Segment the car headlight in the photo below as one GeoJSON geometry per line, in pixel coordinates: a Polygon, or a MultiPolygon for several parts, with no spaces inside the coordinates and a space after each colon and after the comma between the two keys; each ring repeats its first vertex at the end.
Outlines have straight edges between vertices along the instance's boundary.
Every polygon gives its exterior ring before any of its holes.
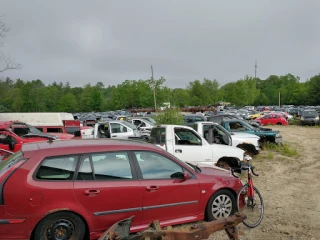
{"type": "Polygon", "coordinates": [[[278,133],[277,132],[276,137],[281,137],[280,133],[278,133]]]}
{"type": "Polygon", "coordinates": [[[304,120],[304,117],[301,117],[301,120],[304,120]]]}
{"type": "Polygon", "coordinates": [[[319,117],[316,117],[315,120],[319,120],[319,117]]]}

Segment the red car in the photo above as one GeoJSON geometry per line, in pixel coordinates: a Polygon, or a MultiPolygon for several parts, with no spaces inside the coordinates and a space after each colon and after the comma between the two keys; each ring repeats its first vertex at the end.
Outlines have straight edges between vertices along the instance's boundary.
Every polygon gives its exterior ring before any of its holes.
{"type": "Polygon", "coordinates": [[[134,215],[131,232],[144,230],[152,220],[160,220],[162,226],[178,224],[205,219],[212,220],[216,218],[232,215],[236,210],[236,194],[242,185],[239,179],[232,177],[228,171],[212,166],[200,167],[185,163],[177,159],[163,150],[151,144],[121,140],[74,140],[32,143],[23,145],[22,150],[11,156],[0,164],[0,222],[2,226],[0,230],[0,239],[43,239],[50,240],[57,239],[61,240],[74,239],[80,240],[84,238],[96,239],[106,230],[118,221],[134,215]]]}
{"type": "Polygon", "coordinates": [[[27,124],[15,121],[0,121],[0,148],[8,151],[15,152],[20,151],[22,144],[33,142],[37,142],[44,141],[51,139],[53,140],[57,140],[61,139],[62,140],[74,138],[74,134],[58,133],[46,134],[31,126],[27,124]]]}
{"type": "Polygon", "coordinates": [[[287,120],[282,114],[276,113],[271,113],[257,118],[254,120],[258,122],[262,125],[288,125],[288,121],[287,120]]]}

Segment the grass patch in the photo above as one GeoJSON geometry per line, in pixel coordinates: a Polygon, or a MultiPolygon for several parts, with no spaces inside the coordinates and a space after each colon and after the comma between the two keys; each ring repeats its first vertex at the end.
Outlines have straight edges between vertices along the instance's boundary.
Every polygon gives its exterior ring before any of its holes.
{"type": "Polygon", "coordinates": [[[293,119],[289,121],[289,125],[302,125],[300,123],[300,119],[293,119]]]}
{"type": "Polygon", "coordinates": [[[290,145],[286,143],[284,144],[266,143],[265,145],[264,143],[263,149],[270,150],[278,153],[284,156],[291,157],[298,155],[298,153],[296,149],[290,147],[290,145]]]}
{"type": "Polygon", "coordinates": [[[274,154],[272,152],[268,152],[268,154],[266,156],[267,159],[274,159],[274,154]]]}

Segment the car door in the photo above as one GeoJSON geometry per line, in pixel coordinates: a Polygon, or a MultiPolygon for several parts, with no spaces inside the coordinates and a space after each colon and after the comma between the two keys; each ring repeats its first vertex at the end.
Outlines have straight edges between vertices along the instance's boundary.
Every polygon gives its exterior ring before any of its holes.
{"type": "Polygon", "coordinates": [[[270,120],[269,121],[271,125],[273,125],[277,124],[277,120],[278,121],[280,117],[278,115],[272,114],[270,120]]]}
{"type": "Polygon", "coordinates": [[[129,135],[131,135],[130,131],[129,133],[126,126],[120,123],[110,123],[110,134],[111,138],[128,138],[129,135]]]}
{"type": "Polygon", "coordinates": [[[271,124],[271,115],[269,114],[270,115],[265,115],[262,120],[261,124],[263,125],[267,125],[271,124]]]}
{"type": "Polygon", "coordinates": [[[15,152],[19,151],[21,148],[22,144],[19,138],[13,134],[7,131],[0,131],[0,149],[3,149],[8,151],[15,152]]]}
{"type": "Polygon", "coordinates": [[[141,120],[139,119],[133,119],[132,121],[132,125],[133,124],[137,127],[141,124],[141,120]]]}
{"type": "Polygon", "coordinates": [[[203,162],[201,163],[208,162],[213,162],[213,153],[212,148],[208,142],[203,139],[195,132],[185,128],[174,127],[174,131],[175,137],[175,141],[173,141],[173,154],[178,158],[183,161],[188,162],[203,162]]]}
{"type": "Polygon", "coordinates": [[[272,124],[275,125],[279,123],[283,124],[283,121],[281,116],[279,115],[273,115],[272,124]]]}
{"type": "Polygon", "coordinates": [[[138,174],[141,181],[141,185],[143,189],[143,205],[142,224],[148,224],[156,219],[163,223],[167,223],[171,221],[180,222],[178,221],[195,218],[199,213],[200,187],[199,183],[196,177],[189,172],[191,178],[187,180],[183,180],[183,177],[185,169],[167,156],[156,152],[140,151],[134,151],[133,154],[139,168],[138,174]]]}
{"type": "Polygon", "coordinates": [[[232,141],[231,136],[226,132],[228,131],[224,130],[222,126],[218,125],[214,125],[207,123],[209,124],[203,124],[203,136],[208,142],[209,138],[209,132],[210,130],[213,131],[213,143],[227,145],[232,145],[232,141]]]}
{"type": "Polygon", "coordinates": [[[135,216],[132,223],[133,227],[139,225],[141,221],[142,199],[142,188],[139,181],[136,176],[133,165],[128,156],[127,152],[118,151],[120,152],[114,152],[94,153],[90,155],[83,155],[81,161],[77,177],[74,183],[74,189],[75,195],[78,200],[87,211],[92,218],[94,226],[94,231],[103,231],[118,221],[127,218],[131,216],[135,216]]]}

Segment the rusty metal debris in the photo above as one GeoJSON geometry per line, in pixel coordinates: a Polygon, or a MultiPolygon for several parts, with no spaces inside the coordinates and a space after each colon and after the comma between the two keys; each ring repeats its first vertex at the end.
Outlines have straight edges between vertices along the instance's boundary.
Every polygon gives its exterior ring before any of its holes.
{"type": "Polygon", "coordinates": [[[210,235],[214,233],[221,230],[225,230],[230,240],[239,240],[239,232],[236,226],[246,219],[245,215],[238,213],[235,215],[227,218],[223,218],[209,222],[192,225],[189,230],[175,230],[170,227],[162,229],[158,220],[152,222],[147,229],[141,232],[130,235],[130,227],[133,217],[119,221],[106,231],[98,240],[195,240],[208,239],[210,235]]]}

